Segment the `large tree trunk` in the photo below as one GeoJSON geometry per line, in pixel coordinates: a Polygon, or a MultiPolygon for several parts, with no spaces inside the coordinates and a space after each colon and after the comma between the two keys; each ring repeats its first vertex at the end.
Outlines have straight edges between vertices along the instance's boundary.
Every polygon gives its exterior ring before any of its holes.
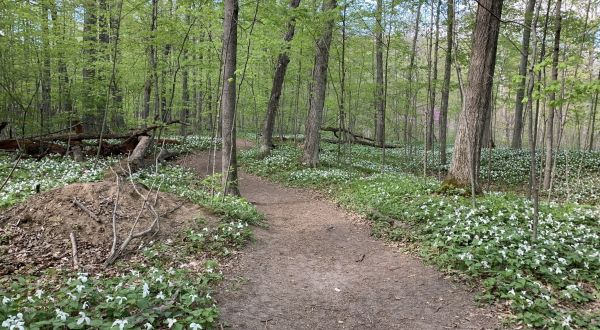
{"type": "MultiPolygon", "coordinates": [[[[306,139],[302,161],[304,165],[313,167],[317,165],[319,161],[319,152],[320,130],[322,119],[327,81],[327,73],[329,58],[329,50],[332,38],[334,23],[334,17],[330,14],[325,25],[323,33],[317,42],[315,64],[313,71],[313,80],[310,92],[310,107],[308,116],[306,121],[305,134],[306,139]]],[[[329,12],[336,8],[337,4],[337,0],[324,0],[322,8],[324,12],[329,12]]]]}
{"type": "Polygon", "coordinates": [[[385,110],[384,87],[383,52],[383,28],[382,24],[383,8],[383,0],[377,0],[376,14],[375,39],[375,43],[376,49],[375,53],[376,57],[376,122],[375,133],[377,145],[382,146],[385,144],[385,110]]]}
{"type": "MultiPolygon", "coordinates": [[[[49,40],[50,36],[49,29],[48,8],[47,5],[41,5],[41,12],[43,20],[42,27],[43,37],[43,60],[41,74],[41,93],[40,122],[40,127],[42,130],[49,129],[47,121],[50,117],[51,111],[51,65],[50,44],[49,40]]],[[[52,25],[56,25],[55,20],[52,25]]]]}
{"type": "Polygon", "coordinates": [[[444,82],[443,80],[439,123],[439,132],[440,154],[440,163],[445,165],[447,161],[446,149],[447,147],[447,123],[448,105],[451,73],[452,53],[454,28],[454,0],[448,0],[447,9],[447,39],[445,63],[444,74],[444,82]]]}
{"type": "Polygon", "coordinates": [[[523,117],[523,102],[524,96],[528,61],[530,45],[531,25],[536,2],[536,0],[528,0],[525,14],[524,25],[524,29],[522,38],[521,49],[522,50],[519,68],[519,77],[520,79],[517,88],[516,98],[514,123],[511,144],[511,148],[516,149],[520,149],[522,145],[523,117]]]}
{"type": "Polygon", "coordinates": [[[477,181],[482,140],[483,130],[486,119],[490,112],[491,95],[496,57],[496,53],[503,0],[481,0],[478,4],[471,56],[468,78],[468,86],[466,91],[464,107],[460,115],[452,162],[448,175],[447,181],[455,185],[466,186],[470,184],[478,189],[477,181]]]}
{"type": "Polygon", "coordinates": [[[222,55],[223,59],[222,80],[223,86],[221,106],[222,116],[222,164],[223,186],[225,194],[234,195],[239,195],[237,179],[236,140],[235,121],[236,99],[236,77],[235,73],[237,65],[237,34],[238,10],[238,0],[225,0],[224,5],[223,40],[222,55]]]}
{"type": "MultiPolygon", "coordinates": [[[[293,15],[288,22],[287,27],[287,31],[284,37],[284,42],[286,43],[285,50],[279,54],[272,85],[270,98],[268,104],[267,111],[263,125],[261,141],[260,142],[260,153],[264,156],[270,153],[273,146],[272,136],[274,131],[275,119],[282,91],[283,84],[287,68],[290,61],[288,54],[289,47],[289,43],[293,38],[295,31],[295,15],[293,15]]],[[[300,5],[300,0],[291,0],[289,5],[290,11],[296,8],[300,5]]]]}
{"type": "MultiPolygon", "coordinates": [[[[551,181],[553,161],[554,137],[554,114],[556,107],[555,101],[556,99],[556,92],[550,92],[549,101],[549,108],[546,126],[546,149],[543,185],[544,189],[549,189],[551,181]]],[[[561,8],[562,0],[558,0],[556,4],[555,19],[555,31],[552,61],[552,68],[551,77],[553,82],[558,82],[558,66],[560,47],[561,21],[562,21],[561,14],[561,8]]]]}

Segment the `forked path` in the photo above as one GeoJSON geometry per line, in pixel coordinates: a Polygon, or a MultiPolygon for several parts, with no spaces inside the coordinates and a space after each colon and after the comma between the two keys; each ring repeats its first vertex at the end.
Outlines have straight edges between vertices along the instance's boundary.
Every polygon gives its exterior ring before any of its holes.
{"type": "MultiPolygon", "coordinates": [[[[217,298],[221,313],[222,326],[236,329],[495,329],[498,323],[492,312],[477,307],[472,293],[462,286],[444,278],[443,274],[413,257],[370,237],[368,225],[329,202],[319,198],[309,190],[288,188],[248,174],[241,173],[240,188],[242,195],[255,205],[266,217],[267,228],[255,228],[255,241],[243,250],[228,273],[217,298]]],[[[182,159],[181,163],[197,170],[200,175],[206,174],[208,154],[198,154],[182,159]]]]}

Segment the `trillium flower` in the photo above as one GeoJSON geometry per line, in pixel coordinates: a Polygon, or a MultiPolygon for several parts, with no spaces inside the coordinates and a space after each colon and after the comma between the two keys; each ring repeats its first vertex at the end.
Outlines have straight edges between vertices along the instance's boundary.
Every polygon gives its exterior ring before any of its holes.
{"type": "Polygon", "coordinates": [[[41,299],[42,296],[44,292],[44,291],[39,289],[37,290],[36,291],[34,295],[36,297],[39,299],[41,299]]]}
{"type": "Polygon", "coordinates": [[[190,295],[191,301],[192,304],[198,297],[198,295],[192,294],[190,295]]]}
{"type": "Polygon", "coordinates": [[[112,296],[108,295],[107,294],[105,302],[108,302],[106,303],[113,301],[114,299],[112,296]]]}
{"type": "Polygon", "coordinates": [[[153,328],[153,326],[149,323],[148,322],[144,324],[145,329],[148,330],[154,329],[153,328]]]}
{"type": "Polygon", "coordinates": [[[62,321],[66,321],[68,314],[61,310],[57,308],[56,310],[55,308],[56,317],[62,321]]]}
{"type": "Polygon", "coordinates": [[[570,323],[572,320],[571,316],[569,315],[568,315],[564,318],[563,319],[561,325],[564,327],[570,328],[570,323]]]}
{"type": "Polygon", "coordinates": [[[143,287],[143,292],[142,294],[143,298],[147,297],[149,294],[150,293],[149,286],[146,282],[144,282],[143,287]]]}
{"type": "Polygon", "coordinates": [[[7,328],[10,330],[25,330],[23,317],[23,313],[19,313],[15,316],[10,315],[7,319],[2,322],[1,326],[7,328]]]}
{"type": "Polygon", "coordinates": [[[116,299],[114,300],[117,300],[119,305],[120,305],[124,302],[122,301],[127,301],[127,298],[126,297],[118,296],[114,298],[116,299]]]}
{"type": "Polygon", "coordinates": [[[7,297],[3,297],[2,302],[3,305],[6,305],[12,302],[12,299],[7,297]]]}
{"type": "Polygon", "coordinates": [[[156,298],[159,299],[164,300],[165,298],[165,296],[161,290],[157,295],[156,298]]]}
{"type": "Polygon", "coordinates": [[[140,272],[135,270],[131,270],[130,273],[131,271],[132,276],[138,277],[140,276],[140,272]]]}
{"type": "Polygon", "coordinates": [[[88,274],[86,273],[78,273],[78,281],[79,279],[82,283],[86,283],[88,279],[88,274]]]}
{"type": "Polygon", "coordinates": [[[81,293],[85,287],[84,285],[77,285],[76,287],[76,291],[79,293],[81,293]]]}
{"type": "Polygon", "coordinates": [[[89,303],[86,301],[85,301],[82,306],[83,311],[84,310],[88,308],[89,307],[89,303]]]}
{"type": "Polygon", "coordinates": [[[203,329],[201,325],[193,322],[193,323],[190,324],[189,328],[194,330],[203,329]]]}
{"type": "Polygon", "coordinates": [[[119,330],[123,330],[128,322],[127,320],[118,319],[114,321],[111,327],[111,328],[117,326],[119,327],[119,330]]]}
{"type": "Polygon", "coordinates": [[[167,318],[166,321],[168,324],[168,328],[170,328],[178,321],[174,318],[167,318]]]}
{"type": "Polygon", "coordinates": [[[77,321],[77,325],[80,325],[85,323],[86,325],[90,325],[91,323],[91,319],[89,317],[88,318],[84,312],[79,312],[80,317],[77,321]]]}

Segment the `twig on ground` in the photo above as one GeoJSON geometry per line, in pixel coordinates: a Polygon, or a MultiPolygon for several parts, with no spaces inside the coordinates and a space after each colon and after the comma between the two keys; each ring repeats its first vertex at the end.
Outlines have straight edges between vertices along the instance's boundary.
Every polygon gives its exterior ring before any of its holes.
{"type": "Polygon", "coordinates": [[[72,202],[76,206],[89,216],[91,218],[97,222],[102,224],[102,220],[95,214],[91,211],[83,204],[76,198],[74,198],[72,202]]]}
{"type": "Polygon", "coordinates": [[[76,238],[74,232],[71,232],[70,234],[70,238],[72,250],[73,267],[76,269],[79,269],[79,263],[77,251],[77,245],[76,238]]]}
{"type": "Polygon", "coordinates": [[[0,192],[1,192],[8,182],[16,169],[22,157],[22,154],[20,153],[18,158],[15,162],[15,163],[10,172],[0,187],[0,192]]]}
{"type": "Polygon", "coordinates": [[[107,260],[111,258],[116,252],[117,239],[116,218],[119,201],[120,195],[120,178],[118,174],[111,168],[116,177],[117,189],[117,190],[113,212],[112,217],[112,222],[113,240],[111,250],[107,259],[107,260]]]}

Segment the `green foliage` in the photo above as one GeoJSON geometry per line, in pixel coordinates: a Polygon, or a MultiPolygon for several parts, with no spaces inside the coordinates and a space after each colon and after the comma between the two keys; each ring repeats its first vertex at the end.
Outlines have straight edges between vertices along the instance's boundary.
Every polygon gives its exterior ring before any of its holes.
{"type": "MultiPolygon", "coordinates": [[[[22,158],[17,165],[17,167],[4,188],[0,193],[0,209],[11,206],[24,200],[36,192],[36,187],[39,185],[41,191],[45,191],[72,183],[79,182],[91,182],[103,180],[105,170],[116,160],[112,159],[98,159],[92,158],[88,159],[84,162],[76,162],[69,158],[65,158],[57,156],[49,156],[38,161],[28,158],[22,158]]],[[[0,177],[4,180],[9,174],[14,166],[15,161],[8,156],[0,154],[0,177]]]]}
{"type": "MultiPolygon", "coordinates": [[[[352,210],[365,214],[372,222],[372,235],[388,239],[415,243],[422,255],[445,271],[456,273],[479,281],[483,287],[481,299],[489,301],[500,300],[505,302],[513,312],[513,321],[533,327],[562,328],[599,326],[599,314],[588,307],[600,300],[600,251],[600,210],[596,207],[571,204],[542,203],[540,211],[538,240],[531,241],[532,205],[527,199],[511,194],[490,192],[477,198],[477,207],[473,210],[470,197],[464,197],[464,192],[449,189],[440,194],[440,182],[431,178],[418,177],[401,171],[418,171],[420,164],[416,161],[406,164],[405,150],[391,150],[386,155],[388,164],[382,168],[378,163],[380,151],[374,148],[352,146],[352,164],[336,160],[336,146],[324,144],[322,148],[322,168],[298,170],[297,152],[290,147],[276,148],[273,157],[279,161],[253,159],[256,151],[247,151],[241,160],[252,171],[289,184],[322,188],[341,204],[352,210]],[[341,173],[336,176],[320,175],[323,173],[341,173]]],[[[528,173],[528,153],[519,151],[493,150],[492,176],[497,181],[521,183],[523,172],[528,173]]],[[[569,153],[571,163],[589,172],[597,171],[598,153],[569,153]]]]}

